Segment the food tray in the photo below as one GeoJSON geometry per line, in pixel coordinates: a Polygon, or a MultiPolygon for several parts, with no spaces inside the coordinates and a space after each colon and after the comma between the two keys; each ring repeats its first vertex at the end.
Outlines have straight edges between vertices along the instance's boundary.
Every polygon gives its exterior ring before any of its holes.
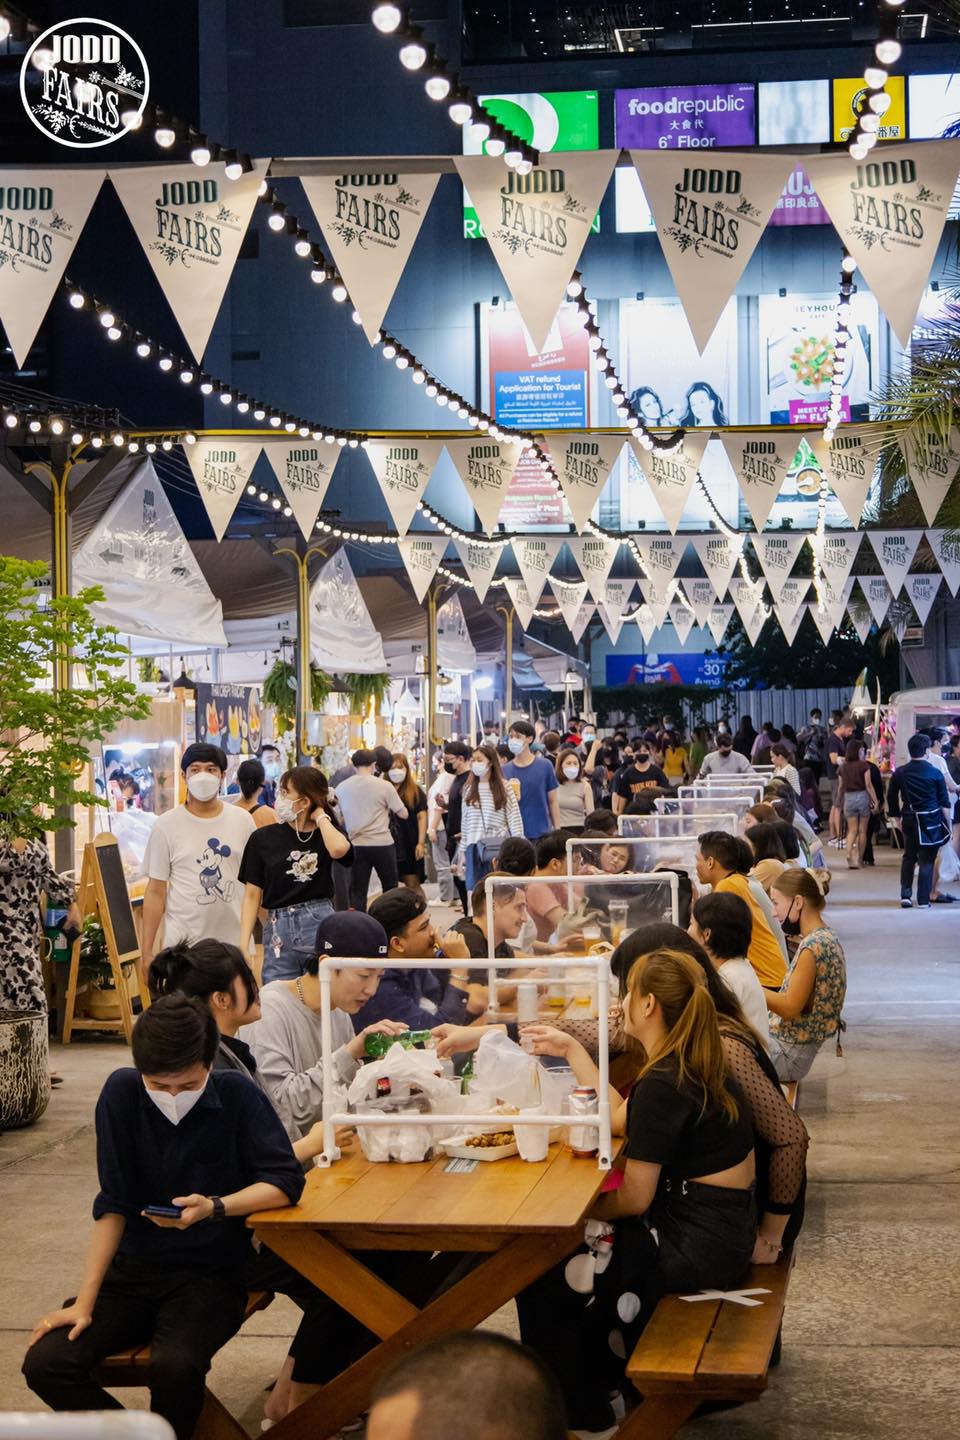
{"type": "Polygon", "coordinates": [[[518,1155],[518,1148],[515,1142],[496,1147],[476,1147],[450,1142],[441,1142],[444,1153],[451,1158],[472,1159],[482,1161],[494,1161],[518,1155]]]}

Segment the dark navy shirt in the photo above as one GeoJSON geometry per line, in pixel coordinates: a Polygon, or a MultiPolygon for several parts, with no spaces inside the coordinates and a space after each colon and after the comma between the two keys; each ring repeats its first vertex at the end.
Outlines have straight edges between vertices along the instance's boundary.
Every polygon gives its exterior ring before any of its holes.
{"type": "Polygon", "coordinates": [[[906,764],[898,767],[891,779],[887,797],[889,815],[899,819],[902,813],[912,813],[949,808],[949,796],[943,776],[937,767],[924,760],[912,759],[906,764]]]}
{"type": "Polygon", "coordinates": [[[148,1204],[169,1205],[175,1197],[193,1194],[226,1196],[257,1182],[275,1185],[296,1204],[304,1187],[304,1176],[282,1125],[266,1096],[243,1074],[230,1070],[212,1071],[201,1099],[177,1126],[170,1122],[150,1099],[137,1070],[122,1067],[107,1078],[96,1107],[97,1158],[100,1189],[92,1207],[95,1220],[110,1212],[124,1216],[127,1222],[118,1252],[151,1263],[219,1268],[243,1265],[250,1238],[243,1218],[198,1223],[184,1231],[159,1227],[139,1213],[148,1204]]]}
{"type": "Polygon", "coordinates": [[[387,968],[376,993],[352,1018],[357,1034],[368,1025],[383,1019],[389,1019],[407,1023],[411,1030],[430,1029],[443,1023],[466,1024],[473,1018],[465,1013],[469,997],[466,991],[449,984],[449,970],[425,970],[411,971],[387,968]]]}

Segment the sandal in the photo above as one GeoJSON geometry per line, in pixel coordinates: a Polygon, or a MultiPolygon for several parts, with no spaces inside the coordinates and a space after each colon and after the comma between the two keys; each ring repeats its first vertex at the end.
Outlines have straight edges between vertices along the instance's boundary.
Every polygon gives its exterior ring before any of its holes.
{"type": "Polygon", "coordinates": [[[957,903],[955,896],[943,894],[933,898],[932,903],[939,904],[950,904],[957,903]]]}

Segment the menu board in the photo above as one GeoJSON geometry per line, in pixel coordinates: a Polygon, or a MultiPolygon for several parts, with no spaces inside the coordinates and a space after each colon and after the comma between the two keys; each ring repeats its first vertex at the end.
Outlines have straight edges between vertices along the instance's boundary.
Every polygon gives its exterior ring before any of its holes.
{"type": "Polygon", "coordinates": [[[262,724],[260,692],[258,687],[215,683],[198,683],[196,694],[196,740],[221,746],[228,755],[256,754],[260,747],[262,734],[262,724]]]}
{"type": "MultiPolygon", "coordinates": [[[[817,424],[826,420],[833,372],[836,292],[759,296],[759,316],[761,408],[759,419],[765,423],[817,424]]],[[[876,300],[869,291],[858,290],[851,298],[852,322],[843,382],[843,420],[865,420],[869,418],[869,397],[878,379],[879,345],[879,318],[876,300]]]]}

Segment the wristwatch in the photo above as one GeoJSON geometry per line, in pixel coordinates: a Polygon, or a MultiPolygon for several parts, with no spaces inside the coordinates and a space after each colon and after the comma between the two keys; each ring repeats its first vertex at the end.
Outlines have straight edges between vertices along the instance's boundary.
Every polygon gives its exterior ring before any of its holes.
{"type": "Polygon", "coordinates": [[[211,1214],[208,1218],[209,1222],[216,1222],[223,1221],[227,1218],[224,1203],[221,1197],[217,1196],[208,1196],[213,1206],[211,1214]]]}

